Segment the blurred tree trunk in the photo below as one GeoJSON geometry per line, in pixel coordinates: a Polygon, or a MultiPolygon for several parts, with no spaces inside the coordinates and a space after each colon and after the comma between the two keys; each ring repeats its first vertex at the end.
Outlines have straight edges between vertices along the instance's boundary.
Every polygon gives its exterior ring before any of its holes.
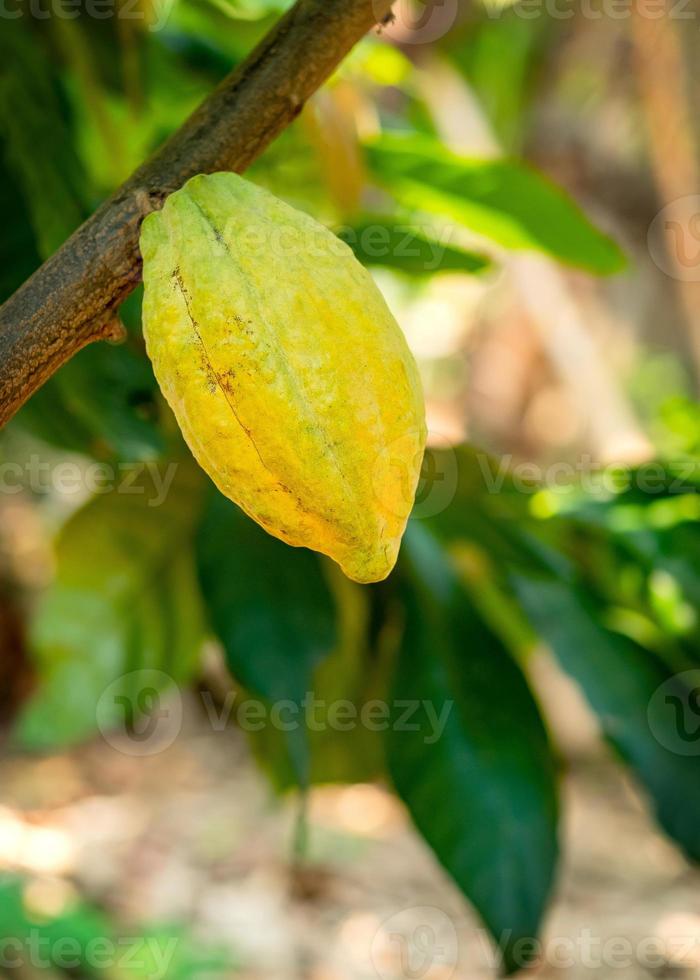
{"type": "Polygon", "coordinates": [[[673,18],[673,8],[669,0],[650,0],[649,10],[643,2],[632,4],[632,37],[636,74],[648,139],[648,150],[661,209],[669,207],[666,225],[666,246],[670,265],[687,324],[687,343],[693,362],[696,385],[700,387],[700,241],[695,229],[700,217],[700,177],[689,102],[689,80],[678,29],[673,18]],[[693,256],[686,253],[686,242],[693,250],[693,256]]]}

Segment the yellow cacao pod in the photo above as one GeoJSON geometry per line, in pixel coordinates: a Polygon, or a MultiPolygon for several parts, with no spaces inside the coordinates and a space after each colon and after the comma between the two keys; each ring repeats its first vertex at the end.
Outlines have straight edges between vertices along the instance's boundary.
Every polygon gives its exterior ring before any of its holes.
{"type": "Polygon", "coordinates": [[[394,566],[417,484],[425,440],[423,397],[416,367],[401,332],[370,275],[331,232],[261,188],[230,172],[193,178],[144,221],[141,237],[145,291],[142,321],[148,352],[161,388],[196,459],[221,490],[270,533],[291,545],[312,548],[335,559],[350,578],[365,583],[384,579],[394,566]]]}

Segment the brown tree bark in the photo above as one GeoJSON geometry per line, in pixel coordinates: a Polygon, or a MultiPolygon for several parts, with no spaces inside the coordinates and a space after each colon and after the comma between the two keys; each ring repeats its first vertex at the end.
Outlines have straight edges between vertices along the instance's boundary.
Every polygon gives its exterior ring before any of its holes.
{"type": "Polygon", "coordinates": [[[138,243],[140,224],[148,213],[161,207],[166,197],[193,175],[221,170],[243,171],[300,112],[305,102],[328,77],[353,46],[372,26],[389,18],[393,0],[299,0],[246,59],[220,85],[151,159],[139,168],[0,309],[0,425],[4,425],[29,396],[70,357],[91,341],[118,336],[117,308],[140,281],[141,265],[138,243]]]}
{"type": "Polygon", "coordinates": [[[700,295],[694,227],[698,217],[697,196],[700,189],[700,172],[694,135],[694,118],[689,97],[690,83],[682,39],[682,24],[675,22],[672,0],[660,4],[651,0],[650,9],[643,3],[633,5],[631,27],[634,61],[642,112],[646,124],[649,155],[660,207],[666,211],[668,272],[673,279],[684,316],[687,333],[688,352],[692,358],[696,387],[700,387],[700,295]],[[692,255],[686,259],[675,236],[679,230],[692,246],[692,255]]]}

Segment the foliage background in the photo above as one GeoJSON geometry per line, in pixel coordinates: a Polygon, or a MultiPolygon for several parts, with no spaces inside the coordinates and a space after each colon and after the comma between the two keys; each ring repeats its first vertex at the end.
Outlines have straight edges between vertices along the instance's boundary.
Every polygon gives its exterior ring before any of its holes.
{"type": "MultiPolygon", "coordinates": [[[[142,671],[158,671],[156,698],[191,689],[196,719],[233,690],[271,704],[313,692],[324,700],[453,703],[441,738],[430,742],[431,718],[422,707],[414,731],[339,731],[247,733],[256,775],[232,724],[228,780],[286,791],[329,783],[361,788],[368,808],[393,806],[376,786],[392,786],[422,836],[501,947],[504,968],[514,969],[528,958],[521,940],[537,935],[555,880],[562,778],[580,762],[552,695],[564,683],[582,731],[594,723],[667,840],[666,862],[681,876],[700,853],[700,787],[694,702],[700,659],[697,464],[697,303],[692,224],[680,251],[653,235],[661,209],[695,190],[692,51],[674,19],[572,9],[573,17],[525,16],[522,8],[454,4],[455,21],[434,40],[398,24],[361,44],[295,123],[252,168],[248,175],[336,230],[371,265],[420,362],[433,440],[399,567],[385,586],[357,588],[315,555],[294,551],[267,537],[217,494],[192,462],[158,393],[140,336],[138,290],[121,311],[128,335],[121,346],[93,345],[74,358],[34,397],[2,435],[2,695],[8,766],[21,765],[28,781],[0,814],[0,843],[28,821],[51,820],[39,787],[47,760],[85,760],[85,752],[120,754],[103,734],[120,724],[124,699],[138,712],[161,703],[142,699],[142,671]],[[99,473],[119,476],[119,491],[89,492],[99,473]],[[162,475],[173,477],[160,501],[162,475]]],[[[141,0],[109,18],[20,15],[2,28],[0,102],[3,231],[0,291],[4,299],[178,125],[289,4],[267,0],[179,0],[161,7],[141,0]]],[[[37,926],[81,938],[155,929],[147,908],[131,922],[115,898],[116,876],[99,884],[65,860],[33,863],[8,844],[0,926],[13,937],[37,926]]],[[[178,938],[181,976],[256,973],[255,955],[239,957],[226,934],[189,927],[185,903],[167,929],[178,938]]],[[[279,851],[291,881],[316,896],[330,854],[314,855],[314,804],[328,790],[310,791],[310,842],[305,843],[304,807],[296,829],[296,856],[279,851]]],[[[120,779],[96,786],[91,772],[61,805],[105,794],[124,813],[120,779]]],[[[281,976],[325,976],[322,953],[281,976]]],[[[228,834],[201,832],[226,854],[228,834]]],[[[339,975],[365,976],[348,955],[339,975]]],[[[267,805],[286,814],[291,796],[267,805]]],[[[140,841],[146,866],[154,843],[140,841]]]]}

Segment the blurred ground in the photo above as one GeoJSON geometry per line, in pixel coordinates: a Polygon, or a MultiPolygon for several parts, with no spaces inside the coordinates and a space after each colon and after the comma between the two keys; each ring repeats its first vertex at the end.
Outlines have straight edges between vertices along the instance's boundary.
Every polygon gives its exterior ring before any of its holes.
{"type": "MultiPolygon", "coordinates": [[[[452,976],[473,980],[496,975],[493,953],[474,917],[410,827],[398,802],[381,788],[367,785],[317,789],[310,800],[308,857],[300,866],[289,857],[297,804],[277,802],[251,760],[239,731],[214,732],[195,694],[187,695],[181,732],[170,747],[150,757],[129,757],[100,738],[77,751],[38,759],[7,755],[0,765],[0,862],[30,874],[24,898],[34,910],[54,915],[77,892],[105,908],[124,931],[154,922],[185,921],[200,940],[230,946],[244,980],[418,980],[447,980],[452,976]]],[[[564,751],[563,808],[564,861],[555,901],[547,923],[540,977],[695,977],[700,969],[700,873],[690,870],[676,850],[657,834],[642,802],[602,746],[571,687],[543,661],[534,672],[564,751]]]]}

